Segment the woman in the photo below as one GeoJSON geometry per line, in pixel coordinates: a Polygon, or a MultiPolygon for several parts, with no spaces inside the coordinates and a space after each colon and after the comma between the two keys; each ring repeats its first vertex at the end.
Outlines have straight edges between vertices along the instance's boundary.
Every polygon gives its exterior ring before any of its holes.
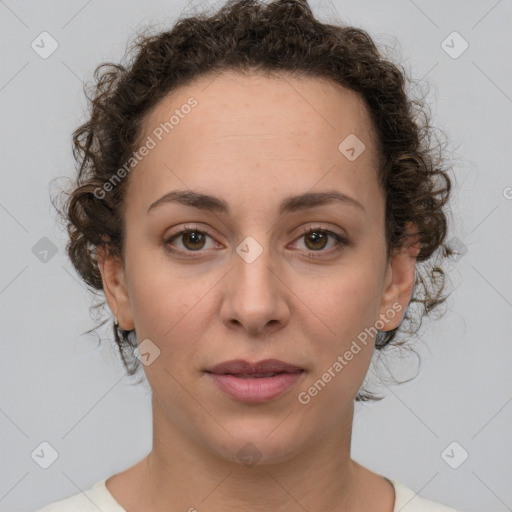
{"type": "Polygon", "coordinates": [[[405,94],[405,78],[398,68],[383,58],[366,32],[355,28],[326,25],[315,19],[306,1],[279,1],[266,5],[244,1],[230,2],[215,14],[179,20],[171,31],[139,39],[134,60],[127,66],[98,67],[90,119],[74,133],[75,156],[81,169],[64,211],[69,233],[68,255],[86,283],[103,292],[114,317],[114,335],[129,375],[142,367],[152,389],[153,445],[151,452],[134,466],[98,482],[87,492],[49,505],[41,511],[159,512],[173,510],[371,511],[376,512],[449,511],[453,509],[420,497],[403,484],[372,472],[350,458],[354,401],[379,399],[361,387],[375,350],[384,349],[415,325],[410,303],[422,304],[424,315],[444,300],[439,259],[450,253],[443,245],[448,227],[444,208],[451,192],[448,172],[430,141],[428,123],[418,124],[414,102],[405,94]]]}

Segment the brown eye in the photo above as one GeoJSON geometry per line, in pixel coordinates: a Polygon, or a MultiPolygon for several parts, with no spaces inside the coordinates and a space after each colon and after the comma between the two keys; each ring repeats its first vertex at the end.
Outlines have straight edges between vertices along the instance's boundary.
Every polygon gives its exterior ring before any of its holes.
{"type": "Polygon", "coordinates": [[[314,230],[316,231],[311,231],[304,235],[306,241],[311,241],[311,244],[307,243],[306,242],[306,246],[310,249],[315,250],[319,250],[324,249],[327,243],[329,236],[318,230],[314,230]]]}
{"type": "Polygon", "coordinates": [[[193,250],[197,250],[203,248],[205,244],[205,233],[196,231],[186,231],[182,233],[182,237],[183,245],[188,249],[193,250]]]}
{"type": "Polygon", "coordinates": [[[319,227],[309,227],[303,231],[302,235],[298,240],[304,240],[305,251],[312,257],[317,257],[325,253],[326,255],[335,251],[343,249],[343,247],[349,245],[349,241],[342,236],[330,230],[319,227]],[[329,243],[330,238],[332,242],[330,249],[325,250],[329,243]],[[321,253],[318,255],[314,254],[316,253],[321,253]]]}
{"type": "Polygon", "coordinates": [[[207,239],[211,237],[206,232],[191,228],[187,228],[176,233],[164,242],[172,252],[190,252],[199,251],[205,248],[207,244],[207,239]],[[181,246],[174,241],[180,241],[181,238],[181,246]]]}

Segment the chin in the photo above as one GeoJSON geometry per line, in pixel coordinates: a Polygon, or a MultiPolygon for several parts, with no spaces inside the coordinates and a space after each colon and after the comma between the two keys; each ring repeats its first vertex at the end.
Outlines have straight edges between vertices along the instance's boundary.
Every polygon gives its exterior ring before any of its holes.
{"type": "Polygon", "coordinates": [[[224,435],[219,439],[204,439],[210,450],[226,461],[238,463],[242,466],[250,467],[277,464],[291,459],[304,448],[305,439],[301,439],[305,432],[303,428],[290,429],[291,424],[287,424],[288,420],[280,424],[283,417],[277,420],[251,423],[247,419],[240,421],[236,427],[232,423],[225,426],[229,434],[224,435]]]}

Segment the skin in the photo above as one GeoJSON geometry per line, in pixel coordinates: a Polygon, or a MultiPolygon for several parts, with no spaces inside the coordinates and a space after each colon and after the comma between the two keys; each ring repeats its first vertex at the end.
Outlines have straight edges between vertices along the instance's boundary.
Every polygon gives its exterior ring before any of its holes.
{"type": "Polygon", "coordinates": [[[152,452],[136,465],[106,480],[108,490],[128,512],[182,510],[241,511],[362,511],[393,512],[394,489],[386,479],[350,459],[354,399],[366,375],[374,348],[373,338],[306,406],[297,401],[299,392],[308,390],[349,347],[357,335],[386,315],[385,331],[398,327],[411,297],[418,246],[417,240],[386,258],[384,230],[385,197],[377,182],[377,151],[366,106],[357,93],[322,79],[225,72],[214,78],[204,77],[167,95],[144,119],[142,140],[193,95],[199,103],[131,172],[125,202],[126,243],[123,262],[98,250],[98,258],[108,304],[123,329],[136,329],[139,342],[148,338],[160,349],[160,356],[144,369],[152,390],[154,438],[152,452]],[[253,362],[273,357],[306,369],[298,383],[278,398],[262,404],[246,404],[234,401],[217,388],[203,370],[219,362],[237,358],[253,362]],[[171,190],[190,190],[219,196],[229,204],[230,214],[209,212],[172,202],[146,213],[152,203],[171,190]],[[287,196],[335,190],[360,201],[365,211],[346,204],[332,203],[279,216],[278,205],[287,196]],[[208,234],[203,246],[182,236],[172,241],[181,256],[166,251],[166,239],[190,223],[208,234]],[[300,231],[311,226],[332,230],[350,241],[337,252],[332,237],[324,245],[300,231]],[[349,161],[337,147],[350,134],[355,134],[367,147],[355,161],[349,161]],[[249,235],[261,245],[263,253],[250,264],[238,255],[235,248],[249,235]],[[245,466],[236,453],[250,441],[262,455],[254,466],[245,466]],[[389,319],[393,304],[402,310],[389,319]]]}

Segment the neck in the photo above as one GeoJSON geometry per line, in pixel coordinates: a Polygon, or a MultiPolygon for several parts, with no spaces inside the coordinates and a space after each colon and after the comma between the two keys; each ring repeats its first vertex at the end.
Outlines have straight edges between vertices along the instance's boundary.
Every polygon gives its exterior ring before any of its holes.
{"type": "Polygon", "coordinates": [[[360,509],[362,489],[361,466],[350,459],[350,451],[353,414],[353,404],[343,417],[327,435],[297,449],[297,454],[263,459],[250,466],[240,462],[234,452],[232,461],[214,452],[196,437],[184,431],[166,414],[153,397],[153,449],[144,462],[141,489],[141,510],[221,510],[225,512],[248,510],[256,512],[272,510],[277,512],[295,510],[321,511],[336,510],[350,511],[360,509]]]}

